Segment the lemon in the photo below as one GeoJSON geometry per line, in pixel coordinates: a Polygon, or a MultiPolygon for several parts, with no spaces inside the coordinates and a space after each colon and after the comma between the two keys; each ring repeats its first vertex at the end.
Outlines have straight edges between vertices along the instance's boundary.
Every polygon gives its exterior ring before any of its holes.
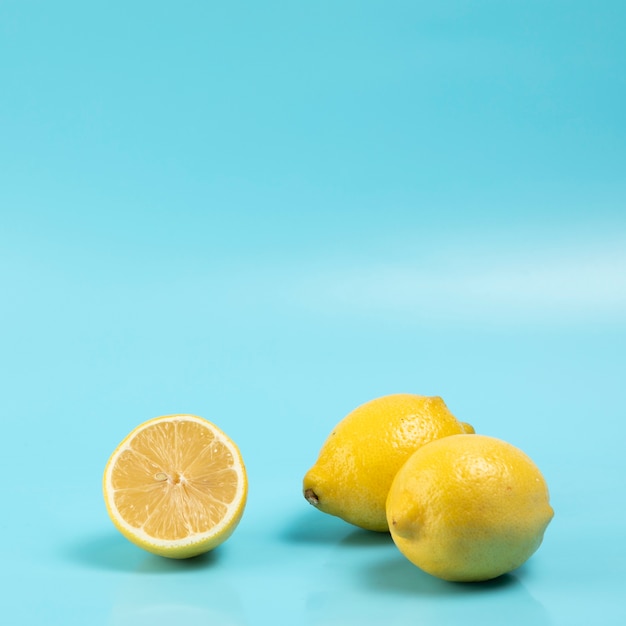
{"type": "Polygon", "coordinates": [[[547,485],[538,468],[528,456],[516,447],[499,439],[483,435],[456,435],[432,442],[415,452],[396,475],[389,492],[386,508],[391,535],[399,550],[415,565],[434,576],[451,581],[479,581],[494,578],[521,566],[540,546],[546,529],[553,516],[547,485]]]}
{"type": "Polygon", "coordinates": [[[152,419],[138,426],[123,440],[110,457],[103,475],[103,489],[106,508],[113,523],[127,539],[149,552],[172,558],[187,558],[209,551],[224,542],[233,532],[241,519],[247,498],[247,478],[244,464],[237,446],[224,432],[208,420],[192,415],[170,415],[152,419]]]}
{"type": "Polygon", "coordinates": [[[304,477],[303,490],[305,498],[321,511],[341,518],[357,526],[374,531],[388,531],[385,509],[386,498],[394,476],[411,454],[424,444],[438,438],[460,433],[473,433],[472,427],[457,420],[439,396],[431,397],[412,394],[393,394],[374,399],[358,407],[338,423],[321,448],[318,459],[304,477]]]}

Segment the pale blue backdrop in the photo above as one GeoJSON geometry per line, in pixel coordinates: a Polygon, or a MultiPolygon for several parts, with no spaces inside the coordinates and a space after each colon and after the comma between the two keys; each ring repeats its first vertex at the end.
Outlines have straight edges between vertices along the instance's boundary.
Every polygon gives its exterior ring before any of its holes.
{"type": "Polygon", "coordinates": [[[2,623],[17,625],[303,625],[516,624],[553,625],[624,624],[626,537],[625,486],[626,272],[626,4],[616,0],[437,1],[93,2],[0,0],[0,387],[2,506],[2,623]],[[372,535],[315,511],[301,497],[301,480],[333,425],[363,401],[396,391],[441,395],[459,418],[521,447],[538,463],[548,481],[556,514],[541,548],[525,567],[485,585],[455,585],[431,579],[404,560],[387,536],[372,535]],[[231,539],[210,556],[181,564],[145,554],[118,535],[103,509],[100,480],[108,455],[132,428],[149,417],[187,411],[215,421],[239,444],[248,468],[251,494],[243,521],[231,539]]]}

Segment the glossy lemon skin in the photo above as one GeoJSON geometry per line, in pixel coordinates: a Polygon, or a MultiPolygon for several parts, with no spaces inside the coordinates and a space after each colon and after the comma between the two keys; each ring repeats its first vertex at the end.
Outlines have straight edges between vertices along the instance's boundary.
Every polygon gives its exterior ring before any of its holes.
{"type": "Polygon", "coordinates": [[[453,434],[474,432],[472,427],[457,420],[439,396],[432,397],[413,394],[393,394],[374,399],[358,407],[337,424],[321,448],[317,461],[306,474],[303,481],[303,491],[307,500],[323,512],[337,516],[354,525],[373,531],[388,531],[385,505],[389,489],[396,473],[413,452],[426,443],[453,434]]]}
{"type": "Polygon", "coordinates": [[[519,567],[540,547],[546,529],[554,514],[549,502],[548,487],[539,469],[525,453],[507,442],[483,435],[456,435],[430,443],[414,453],[397,474],[389,492],[386,508],[391,535],[399,550],[419,568],[437,577],[451,581],[480,581],[494,578],[519,567]]]}

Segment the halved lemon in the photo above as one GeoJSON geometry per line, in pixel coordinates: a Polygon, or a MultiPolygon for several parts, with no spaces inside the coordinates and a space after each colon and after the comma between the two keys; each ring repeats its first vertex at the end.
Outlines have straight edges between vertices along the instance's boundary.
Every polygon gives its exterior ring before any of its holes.
{"type": "Polygon", "coordinates": [[[232,440],[212,422],[194,415],[169,415],[151,419],[135,428],[119,445],[111,456],[104,471],[103,482],[104,499],[109,516],[120,532],[133,543],[152,553],[171,558],[188,558],[207,552],[224,542],[233,532],[241,519],[247,498],[247,475],[240,451],[232,440]]]}

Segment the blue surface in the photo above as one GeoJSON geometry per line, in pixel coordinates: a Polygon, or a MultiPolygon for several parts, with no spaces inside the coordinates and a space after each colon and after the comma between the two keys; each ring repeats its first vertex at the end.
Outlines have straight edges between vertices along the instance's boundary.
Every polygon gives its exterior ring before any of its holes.
{"type": "Polygon", "coordinates": [[[15,626],[164,624],[443,625],[464,623],[557,625],[625,624],[626,515],[624,511],[626,335],[626,94],[623,2],[302,2],[228,3],[16,2],[0,1],[0,321],[2,452],[2,622],[15,626]],[[387,536],[369,534],[313,510],[301,496],[301,480],[333,425],[361,402],[398,391],[441,395],[457,417],[524,449],[547,476],[556,515],[539,550],[523,568],[490,584],[457,586],[430,578],[403,559],[387,536]],[[173,412],[193,412],[216,422],[239,444],[248,468],[251,490],[245,516],[232,538],[208,557],[174,563],[142,552],[118,535],[106,514],[99,485],[106,460],[118,443],[138,422],[173,412]]]}

